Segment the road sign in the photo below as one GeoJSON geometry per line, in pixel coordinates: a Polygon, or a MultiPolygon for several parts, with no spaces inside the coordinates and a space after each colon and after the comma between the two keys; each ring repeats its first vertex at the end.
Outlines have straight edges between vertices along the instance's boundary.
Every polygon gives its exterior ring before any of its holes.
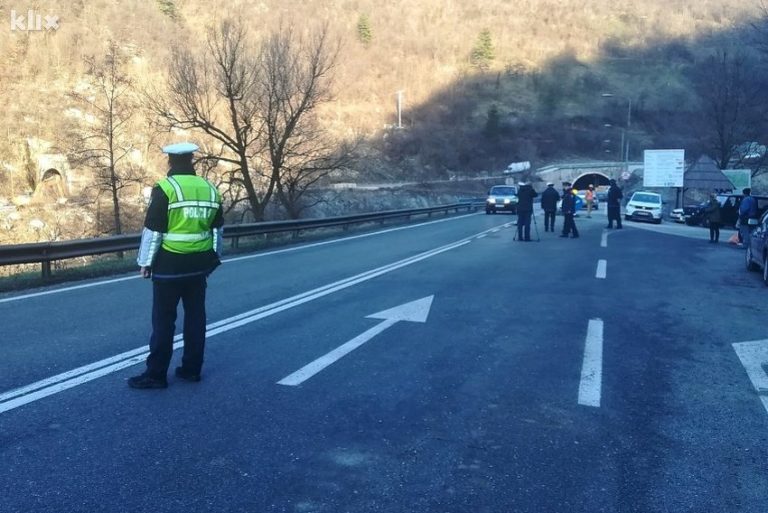
{"type": "Polygon", "coordinates": [[[685,168],[683,149],[674,149],[670,150],[644,150],[644,176],[643,187],[682,187],[685,168]]]}
{"type": "Polygon", "coordinates": [[[732,184],[736,191],[740,191],[745,188],[751,188],[751,170],[747,169],[727,169],[722,171],[732,184]]]}

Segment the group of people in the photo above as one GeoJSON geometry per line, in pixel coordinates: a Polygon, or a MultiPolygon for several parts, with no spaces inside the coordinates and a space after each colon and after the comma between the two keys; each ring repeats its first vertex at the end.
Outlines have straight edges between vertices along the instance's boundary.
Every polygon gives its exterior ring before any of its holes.
{"type": "MultiPolygon", "coordinates": [[[[565,180],[562,184],[562,196],[555,188],[553,183],[548,183],[546,189],[542,192],[541,205],[544,212],[544,222],[545,232],[555,232],[555,220],[558,204],[562,200],[563,225],[560,237],[578,238],[579,234],[574,218],[576,213],[581,207],[581,199],[572,188],[572,183],[565,180]]],[[[517,212],[518,216],[517,231],[517,241],[530,241],[530,226],[533,213],[533,199],[539,195],[529,183],[521,182],[518,188],[518,197],[517,212]]],[[[617,228],[622,229],[620,210],[620,204],[623,194],[621,189],[614,180],[610,180],[610,187],[607,197],[608,229],[612,228],[615,220],[617,228]]],[[[587,205],[587,216],[590,217],[595,195],[594,186],[590,185],[585,197],[587,205]]]]}
{"type": "MultiPolygon", "coordinates": [[[[751,194],[751,188],[744,188],[742,191],[743,197],[738,205],[738,247],[744,247],[747,243],[752,230],[758,223],[758,207],[756,199],[751,194]]],[[[710,234],[710,243],[718,243],[720,235],[720,228],[723,222],[723,210],[725,206],[721,205],[717,197],[717,193],[711,193],[708,202],[704,209],[708,222],[710,234]]]]}

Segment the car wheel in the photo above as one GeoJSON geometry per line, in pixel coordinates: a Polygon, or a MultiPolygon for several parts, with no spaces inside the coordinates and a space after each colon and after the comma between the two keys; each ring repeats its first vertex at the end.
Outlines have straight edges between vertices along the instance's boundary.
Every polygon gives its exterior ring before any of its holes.
{"type": "Polygon", "coordinates": [[[768,253],[765,257],[764,255],[763,264],[763,280],[766,286],[768,286],[768,253]]]}
{"type": "Polygon", "coordinates": [[[490,215],[491,214],[491,210],[490,209],[486,209],[485,211],[486,215],[490,215]]]}
{"type": "Polygon", "coordinates": [[[657,219],[659,220],[655,220],[654,223],[656,224],[660,224],[662,223],[662,219],[657,219]]]}
{"type": "Polygon", "coordinates": [[[631,220],[631,216],[629,215],[625,215],[625,219],[626,221],[630,221],[631,220]]]}
{"type": "Polygon", "coordinates": [[[752,253],[751,246],[748,245],[745,254],[745,259],[746,267],[747,271],[757,271],[759,268],[757,264],[753,261],[753,257],[752,253]]]}

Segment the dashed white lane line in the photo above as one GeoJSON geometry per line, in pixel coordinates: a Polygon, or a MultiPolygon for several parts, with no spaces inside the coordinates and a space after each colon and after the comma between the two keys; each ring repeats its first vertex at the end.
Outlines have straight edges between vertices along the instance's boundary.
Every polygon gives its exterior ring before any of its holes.
{"type": "Polygon", "coordinates": [[[601,259],[598,262],[596,272],[596,278],[601,279],[605,279],[607,275],[607,260],[601,259]]]}
{"type": "Polygon", "coordinates": [[[590,319],[587,331],[578,397],[578,404],[586,406],[596,407],[600,407],[601,395],[602,373],[603,333],[603,321],[599,319],[590,319]]]}
{"type": "Polygon", "coordinates": [[[604,231],[603,231],[601,239],[601,247],[606,248],[607,246],[607,242],[608,232],[604,231]]]}

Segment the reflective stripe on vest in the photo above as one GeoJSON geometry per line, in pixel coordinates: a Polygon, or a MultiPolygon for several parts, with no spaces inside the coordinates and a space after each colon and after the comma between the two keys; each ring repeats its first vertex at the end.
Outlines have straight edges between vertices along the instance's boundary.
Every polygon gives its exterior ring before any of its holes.
{"type": "Polygon", "coordinates": [[[162,248],[175,253],[194,253],[207,251],[213,248],[211,224],[221,204],[220,194],[212,184],[203,178],[193,175],[173,175],[157,183],[168,197],[168,232],[164,234],[162,248]]]}

